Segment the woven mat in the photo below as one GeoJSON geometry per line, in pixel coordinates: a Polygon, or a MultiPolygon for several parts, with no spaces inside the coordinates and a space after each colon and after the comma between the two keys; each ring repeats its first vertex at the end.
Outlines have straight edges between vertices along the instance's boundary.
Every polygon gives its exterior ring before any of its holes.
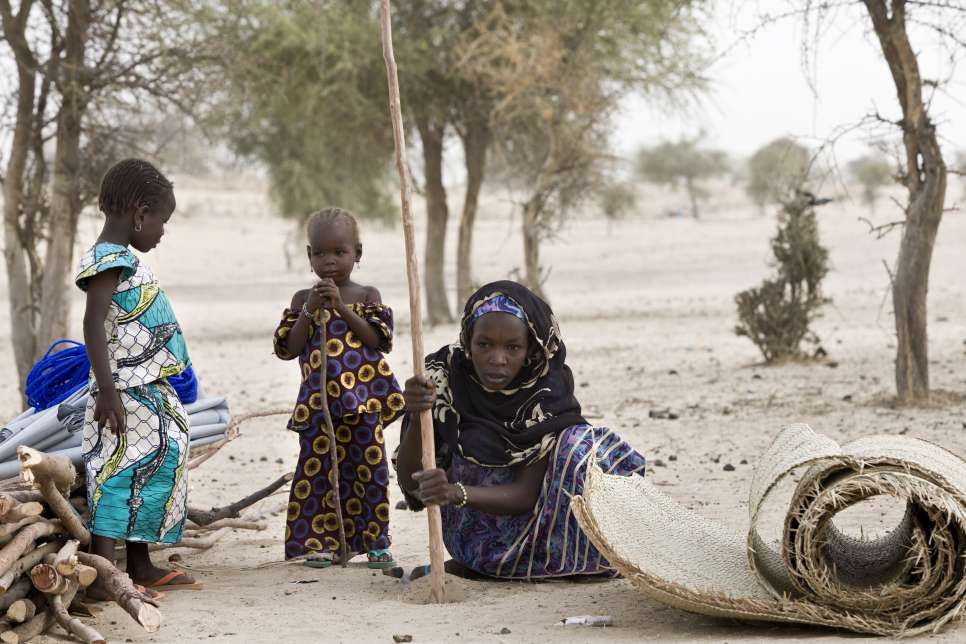
{"type": "Polygon", "coordinates": [[[966,599],[966,463],[954,454],[928,442],[902,436],[870,436],[842,446],[801,424],[785,427],[761,457],[752,482],[749,499],[749,529],[743,533],[720,525],[684,508],[641,477],[606,476],[597,466],[588,467],[584,493],[572,500],[577,521],[599,549],[644,596],[695,613],[732,618],[816,624],[881,635],[906,636],[937,630],[960,614],[966,599]],[[837,530],[832,517],[848,507],[876,495],[894,496],[906,502],[906,514],[888,534],[872,540],[856,539],[837,530]],[[784,501],[776,496],[793,488],[782,527],[771,526],[781,539],[770,544],[760,535],[768,529],[763,506],[784,501]],[[794,471],[802,478],[796,485],[778,485],[794,471]]]}

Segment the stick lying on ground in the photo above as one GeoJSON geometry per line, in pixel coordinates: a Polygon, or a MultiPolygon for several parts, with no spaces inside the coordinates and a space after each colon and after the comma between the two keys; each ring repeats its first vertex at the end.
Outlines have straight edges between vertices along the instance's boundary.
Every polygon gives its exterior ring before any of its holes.
{"type": "Polygon", "coordinates": [[[223,507],[215,507],[208,511],[191,508],[188,509],[188,519],[199,526],[206,526],[222,519],[239,518],[241,511],[259,501],[269,496],[281,487],[292,480],[293,474],[287,473],[264,488],[253,493],[236,502],[223,507]]]}
{"type": "Polygon", "coordinates": [[[206,550],[211,548],[222,538],[227,534],[227,528],[223,528],[210,533],[203,537],[183,537],[180,542],[168,544],[152,544],[148,547],[150,552],[154,552],[167,549],[178,548],[186,548],[198,550],[206,550]]]}

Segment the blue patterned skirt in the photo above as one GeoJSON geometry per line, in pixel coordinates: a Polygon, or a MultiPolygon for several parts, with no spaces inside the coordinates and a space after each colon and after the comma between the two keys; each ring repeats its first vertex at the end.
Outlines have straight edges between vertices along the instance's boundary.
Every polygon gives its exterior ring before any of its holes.
{"type": "Polygon", "coordinates": [[[176,392],[165,379],[153,383],[123,389],[119,393],[126,412],[127,431],[118,437],[107,427],[99,430],[93,418],[94,397],[88,402],[83,437],[83,459],[85,463],[88,501],[90,512],[89,530],[95,535],[135,542],[176,543],[180,541],[186,517],[187,499],[187,466],[189,434],[189,421],[176,392]]]}
{"type": "MultiPolygon", "coordinates": [[[[442,507],[443,538],[448,551],[456,561],[480,573],[493,577],[515,579],[532,579],[581,575],[616,576],[616,572],[591,543],[579,527],[570,507],[571,496],[582,494],[587,463],[591,454],[595,454],[598,465],[608,474],[628,476],[644,475],[645,459],[614,432],[606,428],[578,425],[563,431],[551,456],[540,495],[532,513],[520,515],[501,516],[481,512],[468,508],[442,507]]],[[[511,468],[485,468],[454,455],[447,475],[452,483],[458,481],[471,486],[492,486],[512,483],[516,472],[511,468]]]]}

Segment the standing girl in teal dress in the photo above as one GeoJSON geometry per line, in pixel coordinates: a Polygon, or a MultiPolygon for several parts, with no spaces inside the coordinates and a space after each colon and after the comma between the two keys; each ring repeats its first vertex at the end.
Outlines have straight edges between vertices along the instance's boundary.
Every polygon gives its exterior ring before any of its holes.
{"type": "Polygon", "coordinates": [[[107,218],[97,242],[83,255],[75,284],[88,294],[84,320],[84,335],[92,370],[92,394],[86,411],[83,444],[93,552],[113,562],[117,539],[127,543],[127,572],[135,582],[150,588],[199,587],[186,573],[156,568],[149,559],[148,543],[179,543],[186,517],[189,421],[177,395],[167,379],[190,367],[185,341],[169,301],[151,270],[132,253],[129,246],[145,254],[159,244],[176,205],[172,183],[148,162],[129,158],[111,167],[102,182],[98,206],[107,218]]]}

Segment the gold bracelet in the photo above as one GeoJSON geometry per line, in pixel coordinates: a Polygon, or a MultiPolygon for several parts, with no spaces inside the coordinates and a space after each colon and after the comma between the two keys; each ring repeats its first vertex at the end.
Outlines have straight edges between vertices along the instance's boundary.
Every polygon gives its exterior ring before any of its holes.
{"type": "Polygon", "coordinates": [[[462,498],[455,506],[456,508],[460,509],[466,506],[469,500],[467,491],[464,485],[460,482],[456,482],[455,486],[460,490],[462,498]]]}

